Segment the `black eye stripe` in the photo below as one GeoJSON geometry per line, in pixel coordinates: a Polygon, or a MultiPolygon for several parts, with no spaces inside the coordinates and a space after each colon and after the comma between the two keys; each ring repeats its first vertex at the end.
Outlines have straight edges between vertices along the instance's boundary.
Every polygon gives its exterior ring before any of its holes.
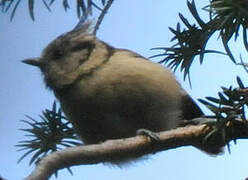
{"type": "Polygon", "coordinates": [[[64,54],[65,56],[65,51],[61,50],[63,49],[57,48],[59,49],[54,49],[52,53],[53,58],[56,59],[57,59],[63,56],[64,54]]]}
{"type": "Polygon", "coordinates": [[[71,51],[76,52],[74,51],[79,51],[83,49],[92,49],[93,48],[93,44],[89,42],[82,42],[78,44],[77,44],[73,46],[72,45],[71,51]]]}
{"type": "Polygon", "coordinates": [[[89,53],[89,55],[94,48],[96,46],[91,42],[87,41],[81,42],[79,41],[74,43],[69,41],[70,40],[61,40],[59,41],[55,42],[49,46],[46,50],[46,58],[54,61],[58,60],[62,58],[68,54],[79,51],[84,50],[88,50],[89,53]]]}
{"type": "Polygon", "coordinates": [[[50,45],[47,49],[46,52],[46,56],[50,59],[56,60],[59,59],[67,53],[69,45],[71,44],[69,44],[70,42],[68,41],[56,41],[50,45]]]}

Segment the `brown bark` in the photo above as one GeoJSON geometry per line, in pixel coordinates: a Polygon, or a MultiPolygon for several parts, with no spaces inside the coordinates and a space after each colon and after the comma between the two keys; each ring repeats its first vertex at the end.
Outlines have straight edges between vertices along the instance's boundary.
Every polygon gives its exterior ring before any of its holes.
{"type": "MultiPolygon", "coordinates": [[[[95,164],[103,162],[107,162],[117,160],[121,158],[130,158],[157,152],[184,146],[192,145],[202,149],[206,148],[210,144],[205,143],[206,137],[213,129],[206,125],[189,125],[191,126],[182,127],[168,131],[156,133],[160,140],[156,141],[147,136],[139,135],[138,136],[124,139],[113,140],[109,140],[105,142],[100,144],[88,145],[84,145],[76,147],[67,148],[63,150],[53,153],[47,156],[40,161],[36,167],[35,171],[25,180],[43,180],[47,179],[55,172],[60,169],[76,165],[91,164],[95,164]]],[[[223,133],[218,133],[218,135],[222,137],[216,137],[218,143],[216,144],[211,143],[210,145],[213,145],[219,148],[227,144],[231,140],[248,138],[248,127],[247,122],[236,120],[227,124],[225,130],[222,130],[223,133]],[[225,141],[220,141],[220,139],[225,141]]]]}

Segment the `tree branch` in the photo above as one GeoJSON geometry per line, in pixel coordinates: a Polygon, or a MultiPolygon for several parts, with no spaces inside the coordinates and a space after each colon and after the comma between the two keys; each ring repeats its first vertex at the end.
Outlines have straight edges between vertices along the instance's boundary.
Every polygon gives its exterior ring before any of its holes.
{"type": "MultiPolygon", "coordinates": [[[[157,133],[156,134],[160,139],[160,141],[155,141],[147,136],[139,135],[134,137],[123,139],[113,140],[109,140],[103,143],[99,144],[89,145],[85,145],[74,147],[67,148],[63,150],[55,152],[47,156],[40,161],[31,175],[26,178],[26,180],[45,180],[49,178],[53,173],[60,169],[76,165],[91,164],[97,164],[97,163],[113,161],[123,158],[130,158],[140,156],[165,150],[177,148],[178,147],[191,145],[199,148],[203,150],[206,146],[204,141],[204,137],[210,133],[212,129],[209,125],[204,124],[202,125],[192,125],[171,130],[157,133]]],[[[215,146],[221,147],[228,143],[228,142],[232,140],[248,138],[248,126],[246,121],[235,120],[228,124],[225,129],[226,136],[225,137],[225,143],[215,144],[215,146]]],[[[201,118],[204,120],[205,118],[201,118]]]]}
{"type": "Polygon", "coordinates": [[[104,17],[108,10],[111,6],[114,1],[115,0],[109,0],[104,8],[101,13],[100,16],[99,16],[93,31],[93,34],[96,35],[98,28],[99,30],[100,24],[101,24],[104,17]]]}

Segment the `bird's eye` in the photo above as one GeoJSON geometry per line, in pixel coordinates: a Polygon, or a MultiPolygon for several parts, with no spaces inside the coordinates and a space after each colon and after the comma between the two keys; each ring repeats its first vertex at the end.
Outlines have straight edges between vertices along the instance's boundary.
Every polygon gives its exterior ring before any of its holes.
{"type": "Polygon", "coordinates": [[[68,50],[70,46],[70,42],[68,40],[62,39],[63,40],[58,39],[57,41],[53,41],[55,42],[49,46],[51,47],[48,48],[50,56],[52,56],[52,59],[56,60],[61,58],[67,54],[68,52],[68,50]]]}
{"type": "Polygon", "coordinates": [[[54,49],[52,53],[53,60],[54,59],[59,59],[64,55],[64,51],[63,50],[58,48],[59,49],[54,49]]]}

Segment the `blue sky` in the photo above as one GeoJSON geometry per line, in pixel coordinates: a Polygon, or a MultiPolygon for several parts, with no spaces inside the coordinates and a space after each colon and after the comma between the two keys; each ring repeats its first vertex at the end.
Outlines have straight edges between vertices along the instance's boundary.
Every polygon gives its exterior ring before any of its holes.
{"type": "MultiPolygon", "coordinates": [[[[75,9],[72,7],[66,14],[59,1],[54,4],[50,14],[39,1],[35,4],[35,15],[36,21],[32,22],[28,14],[27,4],[23,1],[17,11],[13,21],[9,22],[9,14],[0,14],[0,53],[1,57],[0,64],[0,80],[1,84],[0,93],[0,136],[1,152],[0,175],[9,180],[18,180],[24,178],[33,170],[34,166],[28,166],[28,158],[17,165],[17,159],[25,152],[17,152],[14,146],[19,141],[25,139],[24,135],[19,129],[25,126],[20,120],[25,119],[25,114],[37,118],[43,109],[51,107],[54,97],[51,91],[45,88],[41,74],[38,69],[22,64],[21,59],[40,56],[43,48],[56,37],[63,33],[71,30],[78,22],[75,9]]],[[[244,140],[239,140],[237,145],[231,144],[232,153],[214,157],[209,156],[193,147],[184,147],[159,153],[153,156],[147,161],[141,162],[124,169],[108,167],[101,164],[95,165],[73,167],[74,177],[65,170],[60,171],[58,179],[64,180],[69,179],[95,179],[122,180],[131,179],[156,180],[165,179],[176,180],[180,179],[189,180],[197,179],[206,180],[213,179],[242,180],[248,177],[248,156],[246,152],[248,148],[248,143],[244,140]]],[[[172,34],[167,27],[175,27],[179,20],[178,12],[184,14],[188,19],[192,19],[186,5],[186,1],[170,1],[158,0],[154,1],[144,0],[134,1],[116,1],[106,16],[98,33],[99,38],[116,47],[129,49],[137,52],[146,57],[156,54],[156,51],[149,51],[151,47],[170,46],[172,34]]],[[[188,82],[184,82],[180,72],[176,72],[177,79],[194,99],[203,98],[207,96],[215,96],[222,86],[236,85],[236,75],[240,76],[246,85],[247,74],[241,68],[236,66],[225,56],[214,54],[207,55],[201,67],[197,59],[193,64],[191,73],[192,89],[190,89],[188,82]]],[[[224,48],[216,42],[217,36],[209,42],[207,49],[224,48]]],[[[241,43],[231,44],[237,58],[242,50],[241,43]]],[[[204,7],[209,1],[196,1],[197,7],[204,7]]],[[[203,19],[207,19],[207,13],[201,13],[203,19]]],[[[209,112],[201,104],[200,106],[208,114],[209,112]]]]}

